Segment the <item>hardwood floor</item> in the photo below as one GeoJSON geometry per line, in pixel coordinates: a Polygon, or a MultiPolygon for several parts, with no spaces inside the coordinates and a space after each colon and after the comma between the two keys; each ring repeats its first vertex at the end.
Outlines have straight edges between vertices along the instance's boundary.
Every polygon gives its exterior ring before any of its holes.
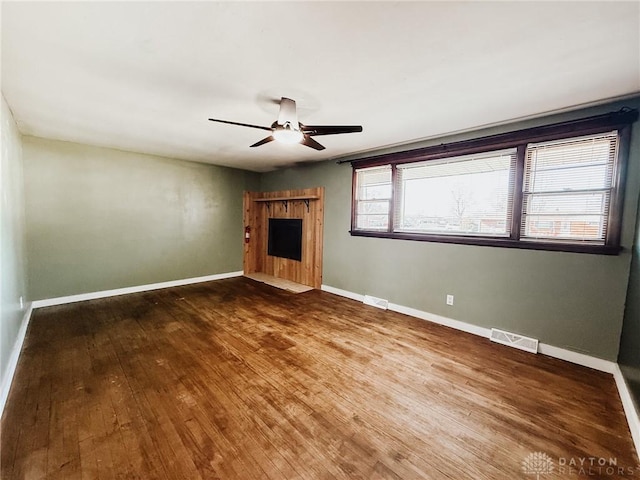
{"type": "Polygon", "coordinates": [[[1,479],[368,479],[533,479],[522,467],[527,455],[543,451],[553,460],[553,475],[538,469],[539,478],[640,478],[639,465],[612,376],[540,355],[532,355],[424,321],[367,306],[324,292],[314,291],[296,295],[242,277],[220,281],[35,310],[2,421],[1,479]],[[569,471],[570,460],[586,459],[585,471],[569,471]],[[607,467],[589,467],[588,457],[607,460],[607,467]],[[616,460],[615,472],[609,471],[609,459],[616,460]]]}

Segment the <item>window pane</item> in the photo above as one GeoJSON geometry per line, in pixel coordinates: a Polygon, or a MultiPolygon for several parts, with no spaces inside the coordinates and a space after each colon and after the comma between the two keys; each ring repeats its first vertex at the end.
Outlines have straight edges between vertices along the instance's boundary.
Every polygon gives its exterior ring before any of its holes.
{"type": "Polygon", "coordinates": [[[529,215],[534,214],[557,214],[557,212],[563,212],[569,214],[594,214],[601,215],[605,213],[607,197],[605,193],[599,192],[591,194],[545,195],[546,194],[529,196],[529,203],[527,211],[529,215]]]}
{"type": "Polygon", "coordinates": [[[615,160],[617,152],[617,131],[609,133],[529,145],[527,149],[523,190],[522,240],[586,242],[604,244],[606,237],[606,231],[615,160]]]}
{"type": "Polygon", "coordinates": [[[457,157],[398,166],[398,174],[401,191],[396,230],[425,233],[455,235],[509,236],[511,204],[510,188],[515,160],[515,148],[507,151],[492,152],[479,155],[457,157]]]}
{"type": "Polygon", "coordinates": [[[602,237],[603,232],[603,228],[600,216],[543,216],[531,215],[526,224],[526,228],[524,235],[528,237],[546,239],[553,238],[569,240],[597,240],[602,237]]]}
{"type": "Polygon", "coordinates": [[[357,211],[358,214],[383,214],[388,215],[389,211],[389,201],[383,200],[378,200],[374,201],[362,201],[358,202],[357,211]]]}
{"type": "Polygon", "coordinates": [[[360,190],[361,195],[360,198],[361,200],[365,200],[386,199],[391,198],[391,184],[390,182],[386,184],[363,185],[360,190]]]}
{"type": "Polygon", "coordinates": [[[391,199],[391,169],[389,166],[367,169],[362,169],[357,172],[357,179],[358,189],[357,200],[391,199]]]}
{"type": "Polygon", "coordinates": [[[531,179],[530,186],[531,192],[547,192],[575,190],[589,190],[601,188],[607,188],[608,183],[607,175],[608,165],[597,165],[593,166],[567,167],[559,169],[537,170],[535,176],[531,179]]]}
{"type": "Polygon", "coordinates": [[[366,230],[387,230],[388,222],[388,215],[357,215],[356,220],[356,228],[366,230]]]}
{"type": "Polygon", "coordinates": [[[385,166],[356,170],[356,203],[355,228],[367,230],[387,230],[389,226],[390,201],[392,197],[391,170],[391,166],[385,166]]]}

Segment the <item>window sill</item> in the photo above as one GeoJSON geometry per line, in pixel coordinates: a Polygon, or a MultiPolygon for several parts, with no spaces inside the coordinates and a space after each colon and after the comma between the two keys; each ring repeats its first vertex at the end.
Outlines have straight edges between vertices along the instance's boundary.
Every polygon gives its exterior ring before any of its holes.
{"type": "Polygon", "coordinates": [[[501,237],[484,237],[437,235],[400,232],[388,232],[361,230],[351,230],[349,233],[354,236],[395,239],[430,242],[469,245],[513,248],[535,250],[557,251],[566,252],[595,254],[606,255],[618,255],[623,248],[616,246],[593,245],[587,244],[549,243],[526,241],[519,241],[501,237]]]}

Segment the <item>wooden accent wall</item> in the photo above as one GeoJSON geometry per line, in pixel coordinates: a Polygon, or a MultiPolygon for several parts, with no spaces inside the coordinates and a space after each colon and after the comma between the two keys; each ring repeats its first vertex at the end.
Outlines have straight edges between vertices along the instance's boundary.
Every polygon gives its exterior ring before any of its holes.
{"type": "Polygon", "coordinates": [[[245,273],[264,273],[320,289],[322,281],[323,223],[324,211],[324,187],[270,192],[244,192],[244,225],[251,228],[251,241],[244,244],[243,268],[245,273]],[[303,222],[302,255],[301,261],[269,256],[267,252],[269,218],[301,218],[303,222]]]}

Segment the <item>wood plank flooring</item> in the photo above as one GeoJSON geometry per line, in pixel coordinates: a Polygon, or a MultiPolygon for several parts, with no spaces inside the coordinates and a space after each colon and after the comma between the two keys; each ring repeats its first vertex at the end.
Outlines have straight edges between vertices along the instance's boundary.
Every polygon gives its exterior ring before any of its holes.
{"type": "Polygon", "coordinates": [[[533,452],[544,452],[554,461],[554,471],[538,478],[640,478],[640,468],[612,376],[540,355],[525,353],[464,333],[318,291],[294,294],[243,278],[233,279],[48,308],[34,312],[2,421],[1,444],[1,479],[490,479],[536,479],[522,469],[522,461],[533,452]],[[616,459],[615,471],[602,470],[561,470],[560,462],[590,458],[616,459]]]}

